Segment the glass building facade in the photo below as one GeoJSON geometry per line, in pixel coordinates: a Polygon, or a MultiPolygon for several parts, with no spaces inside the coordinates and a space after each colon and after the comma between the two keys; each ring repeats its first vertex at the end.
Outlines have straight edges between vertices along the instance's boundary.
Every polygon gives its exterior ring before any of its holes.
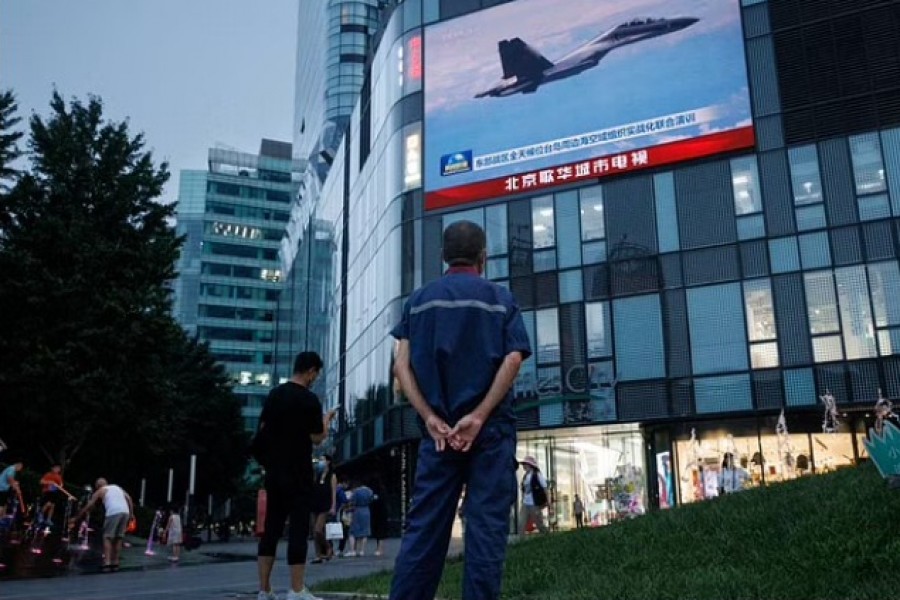
{"type": "MultiPolygon", "coordinates": [[[[515,383],[521,454],[534,454],[552,482],[552,526],[574,526],[571,505],[576,492],[584,499],[593,524],[719,495],[723,483],[722,458],[729,452],[743,471],[744,487],[835,469],[865,457],[861,440],[877,397],[900,398],[900,109],[900,3],[870,0],[823,5],[811,0],[741,0],[744,38],[757,143],[756,149],[573,185],[544,193],[483,200],[454,209],[425,212],[422,188],[422,68],[422,31],[430,24],[502,3],[488,0],[406,0],[393,10],[380,31],[348,129],[321,192],[307,205],[304,221],[329,240],[320,249],[330,279],[319,292],[305,291],[308,312],[322,317],[315,329],[324,341],[328,378],[321,391],[328,405],[342,409],[334,452],[349,473],[378,473],[388,488],[392,523],[402,522],[419,435],[413,412],[400,395],[390,373],[394,343],[388,334],[411,290],[442,275],[441,230],[454,220],[469,219],[485,227],[488,243],[487,277],[511,290],[521,306],[534,350],[515,383]],[[840,416],[835,426],[823,426],[824,396],[836,399],[840,416]]],[[[296,274],[317,250],[312,248],[292,262],[296,274]]]]}
{"type": "Polygon", "coordinates": [[[289,216],[291,202],[297,191],[298,164],[291,159],[291,144],[263,139],[259,155],[220,149],[210,149],[208,171],[181,171],[176,232],[186,238],[177,266],[178,274],[175,285],[175,317],[190,334],[209,344],[212,355],[224,365],[234,382],[234,391],[241,400],[247,430],[255,429],[262,404],[272,384],[273,346],[276,308],[283,275],[278,258],[278,250],[289,216]]]}

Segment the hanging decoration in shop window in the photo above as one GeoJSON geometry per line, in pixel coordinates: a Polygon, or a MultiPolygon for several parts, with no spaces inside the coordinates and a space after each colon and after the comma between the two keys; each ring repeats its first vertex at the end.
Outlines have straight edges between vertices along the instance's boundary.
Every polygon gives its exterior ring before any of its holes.
{"type": "Polygon", "coordinates": [[[826,393],[819,397],[825,406],[825,410],[822,425],[823,433],[833,433],[837,432],[839,424],[839,415],[836,404],[836,400],[829,390],[826,389],[826,393]]]}
{"type": "Polygon", "coordinates": [[[875,426],[875,430],[879,435],[883,435],[885,420],[890,419],[897,423],[900,423],[900,417],[893,411],[893,403],[889,400],[883,397],[882,390],[878,389],[879,398],[874,407],[874,411],[876,419],[875,426]]]}
{"type": "Polygon", "coordinates": [[[794,449],[791,442],[785,415],[783,408],[776,424],[776,435],[777,439],[779,456],[783,462],[786,472],[792,475],[795,467],[796,462],[794,456],[794,449]]]}
{"type": "Polygon", "coordinates": [[[874,427],[869,429],[869,436],[863,443],[877,469],[882,476],[890,481],[900,476],[900,429],[890,421],[900,422],[900,417],[893,410],[893,405],[888,399],[884,398],[879,389],[879,398],[875,406],[876,423],[874,427]]]}

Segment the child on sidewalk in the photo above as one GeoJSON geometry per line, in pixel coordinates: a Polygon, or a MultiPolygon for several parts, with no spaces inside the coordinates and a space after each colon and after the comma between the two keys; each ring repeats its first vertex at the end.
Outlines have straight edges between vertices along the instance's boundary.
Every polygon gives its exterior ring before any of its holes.
{"type": "Polygon", "coordinates": [[[183,541],[182,522],[177,506],[174,505],[170,507],[170,515],[167,522],[165,533],[167,543],[171,550],[168,560],[174,562],[178,562],[180,558],[180,552],[183,541]]]}

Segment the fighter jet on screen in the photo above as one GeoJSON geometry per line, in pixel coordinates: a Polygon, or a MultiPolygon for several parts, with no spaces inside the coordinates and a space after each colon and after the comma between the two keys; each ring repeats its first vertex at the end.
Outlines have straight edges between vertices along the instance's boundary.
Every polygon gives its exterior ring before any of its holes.
{"type": "Polygon", "coordinates": [[[501,97],[521,93],[534,93],[541,85],[575,75],[596,66],[605,55],[616,48],[682,30],[700,21],[693,17],[677,17],[673,18],[640,18],[618,25],[553,63],[518,37],[508,40],[501,40],[498,44],[504,79],[496,86],[477,94],[476,99],[488,96],[501,97]]]}

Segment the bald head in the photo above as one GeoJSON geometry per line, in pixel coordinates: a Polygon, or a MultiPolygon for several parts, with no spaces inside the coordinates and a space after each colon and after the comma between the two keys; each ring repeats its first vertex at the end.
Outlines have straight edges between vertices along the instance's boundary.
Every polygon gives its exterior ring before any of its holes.
{"type": "Polygon", "coordinates": [[[448,226],[443,232],[443,260],[451,266],[479,266],[484,260],[486,241],[484,230],[478,225],[470,221],[458,221],[448,226]]]}
{"type": "Polygon", "coordinates": [[[96,480],[95,485],[95,489],[99,489],[108,485],[108,483],[106,479],[101,477],[96,480]]]}

